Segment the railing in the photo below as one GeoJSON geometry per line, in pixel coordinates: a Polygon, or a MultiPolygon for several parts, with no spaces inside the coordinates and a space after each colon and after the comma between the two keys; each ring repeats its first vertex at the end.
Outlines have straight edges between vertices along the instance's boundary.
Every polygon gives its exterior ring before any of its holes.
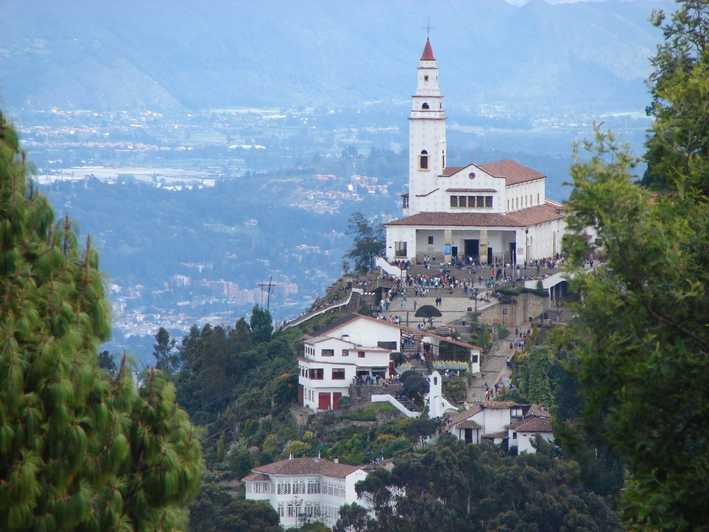
{"type": "Polygon", "coordinates": [[[422,413],[413,411],[408,408],[397,399],[389,394],[374,394],[370,397],[372,402],[386,402],[392,405],[404,415],[407,417],[412,418],[419,417],[422,413]]]}
{"type": "Polygon", "coordinates": [[[394,277],[406,277],[406,270],[403,270],[397,266],[390,263],[383,257],[376,257],[375,261],[375,265],[380,268],[386,273],[394,277]]]}
{"type": "Polygon", "coordinates": [[[359,288],[352,288],[348,297],[345,301],[331,305],[317,311],[304,315],[284,325],[282,331],[299,325],[313,318],[333,310],[349,305],[350,302],[354,293],[362,295],[365,292],[359,288]]]}

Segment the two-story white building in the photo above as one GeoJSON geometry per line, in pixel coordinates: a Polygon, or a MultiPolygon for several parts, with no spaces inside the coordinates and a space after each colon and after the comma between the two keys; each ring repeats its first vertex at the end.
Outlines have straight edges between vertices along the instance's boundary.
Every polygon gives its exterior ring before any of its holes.
{"type": "Polygon", "coordinates": [[[355,314],[347,316],[304,340],[304,354],[299,360],[299,385],[298,394],[299,404],[315,411],[338,410],[340,399],[349,395],[349,388],[358,376],[362,381],[389,377],[393,369],[390,362],[390,354],[400,350],[401,332],[399,327],[389,322],[355,314]]]}
{"type": "Polygon", "coordinates": [[[486,439],[496,444],[501,444],[507,441],[508,449],[516,448],[519,453],[536,453],[533,443],[537,434],[549,443],[554,441],[549,414],[539,405],[521,404],[510,401],[484,401],[476,404],[467,410],[454,414],[448,419],[445,430],[466,443],[477,444],[486,439]]]}
{"type": "Polygon", "coordinates": [[[279,516],[280,525],[285,528],[299,527],[311,522],[321,522],[329,527],[333,527],[339,517],[339,510],[341,506],[355,502],[361,506],[367,507],[367,502],[358,498],[355,489],[356,483],[366,478],[367,474],[363,467],[337,463],[325,459],[304,457],[292,458],[253,468],[252,473],[241,479],[245,486],[245,498],[251,500],[260,500],[269,502],[279,516]]]}
{"type": "Polygon", "coordinates": [[[448,261],[455,257],[483,263],[501,262],[515,263],[553,256],[560,252],[565,227],[563,207],[545,197],[545,175],[513,160],[503,160],[487,163],[469,163],[463,166],[447,166],[446,120],[440,88],[438,67],[428,38],[417,69],[417,87],[409,116],[409,174],[408,193],[402,196],[403,218],[386,223],[386,256],[388,260],[415,260],[417,256],[442,254],[448,261]]]}

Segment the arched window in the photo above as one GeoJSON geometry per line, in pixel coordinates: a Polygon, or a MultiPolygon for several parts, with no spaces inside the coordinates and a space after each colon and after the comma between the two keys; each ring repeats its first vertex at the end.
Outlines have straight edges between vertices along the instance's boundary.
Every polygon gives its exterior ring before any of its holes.
{"type": "Polygon", "coordinates": [[[442,151],[442,168],[445,168],[446,166],[445,155],[445,151],[442,151]]]}
{"type": "Polygon", "coordinates": [[[424,75],[424,80],[426,83],[429,79],[429,76],[428,75],[424,75]]]}
{"type": "Polygon", "coordinates": [[[420,156],[420,165],[419,165],[421,170],[427,170],[428,168],[428,153],[426,150],[422,150],[420,156]]]}
{"type": "Polygon", "coordinates": [[[422,109],[424,110],[428,110],[429,108],[429,104],[425,102],[422,105],[422,109]]]}

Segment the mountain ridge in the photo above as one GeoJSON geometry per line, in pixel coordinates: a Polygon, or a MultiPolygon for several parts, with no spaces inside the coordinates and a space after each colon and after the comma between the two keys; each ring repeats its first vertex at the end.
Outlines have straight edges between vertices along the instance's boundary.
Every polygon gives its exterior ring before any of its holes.
{"type": "Polygon", "coordinates": [[[322,0],[296,5],[280,0],[269,2],[273,8],[216,0],[207,6],[158,0],[146,5],[135,0],[114,4],[93,3],[86,0],[52,2],[5,0],[0,25],[0,104],[11,109],[60,107],[109,110],[140,108],[160,110],[266,105],[299,106],[356,106],[368,101],[402,99],[413,89],[416,61],[424,40],[422,24],[428,14],[435,13],[432,41],[441,69],[443,91],[453,106],[472,107],[491,102],[514,108],[537,109],[547,106],[575,109],[600,109],[637,108],[646,98],[647,59],[661,34],[646,22],[652,8],[672,5],[666,1],[551,4],[541,1],[514,6],[504,2],[443,0],[411,3],[400,0],[384,3],[367,0],[353,4],[330,3],[322,0]]]}

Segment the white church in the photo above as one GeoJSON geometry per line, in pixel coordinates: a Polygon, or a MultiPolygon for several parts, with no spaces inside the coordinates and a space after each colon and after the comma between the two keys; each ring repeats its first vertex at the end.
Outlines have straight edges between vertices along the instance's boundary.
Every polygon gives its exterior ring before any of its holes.
{"type": "Polygon", "coordinates": [[[413,260],[424,255],[443,256],[447,262],[455,258],[483,263],[519,263],[553,256],[560,252],[565,225],[562,205],[545,198],[545,175],[513,160],[503,160],[481,164],[472,162],[464,166],[447,166],[446,121],[439,81],[439,69],[428,37],[417,70],[417,87],[409,116],[409,192],[402,197],[403,217],[386,224],[386,256],[388,260],[413,260]]]}

